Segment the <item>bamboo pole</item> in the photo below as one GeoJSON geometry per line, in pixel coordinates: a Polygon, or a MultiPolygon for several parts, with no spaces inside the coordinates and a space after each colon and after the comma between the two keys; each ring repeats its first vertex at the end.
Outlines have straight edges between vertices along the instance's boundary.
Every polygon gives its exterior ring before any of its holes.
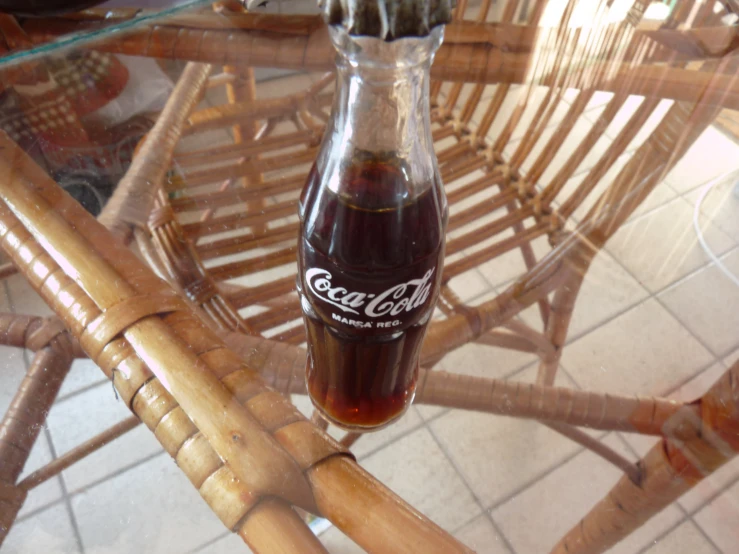
{"type": "Polygon", "coordinates": [[[28,456],[46,420],[46,417],[71,366],[72,358],[69,352],[58,344],[40,350],[35,354],[26,375],[14,396],[7,411],[0,422],[0,482],[13,484],[21,473],[28,456]]]}
{"type": "MultiPolygon", "coordinates": [[[[294,242],[299,228],[297,223],[273,228],[262,237],[258,237],[251,239],[246,237],[242,240],[235,239],[231,242],[226,239],[222,242],[213,241],[212,243],[204,243],[198,250],[198,254],[201,260],[207,260],[238,253],[247,252],[266,247],[282,245],[287,242],[294,242]]],[[[230,291],[234,292],[241,288],[236,285],[228,285],[235,287],[230,291]]],[[[235,225],[230,229],[239,229],[242,225],[235,225]]]]}
{"type": "MultiPolygon", "coordinates": [[[[154,24],[164,27],[177,27],[185,29],[221,31],[227,30],[247,32],[252,31],[295,37],[309,36],[325,27],[319,15],[284,15],[237,13],[214,13],[202,12],[197,14],[187,14],[175,15],[158,21],[154,24]]],[[[509,52],[529,52],[535,47],[538,30],[534,20],[530,25],[515,24],[505,20],[501,22],[467,21],[459,17],[445,27],[445,41],[456,44],[484,44],[509,52]]],[[[721,57],[731,46],[736,34],[730,27],[714,26],[691,29],[637,29],[635,35],[637,39],[648,38],[688,59],[705,56],[721,57]]],[[[34,42],[43,42],[74,32],[100,29],[105,23],[114,24],[130,18],[120,18],[110,17],[110,13],[104,12],[96,17],[92,16],[86,21],[74,21],[69,18],[38,18],[24,22],[24,28],[34,42]]],[[[137,15],[147,13],[142,9],[137,15]]]]}
{"type": "Polygon", "coordinates": [[[550,386],[554,383],[560,360],[566,340],[570,322],[575,309],[575,303],[583,281],[585,272],[570,271],[568,280],[555,292],[551,307],[551,316],[545,328],[547,342],[551,345],[551,350],[544,355],[539,366],[537,376],[537,383],[550,386]]]}
{"type": "Polygon", "coordinates": [[[495,258],[525,243],[530,242],[541,236],[546,235],[550,230],[550,224],[546,222],[542,222],[526,228],[519,233],[504,239],[488,247],[476,251],[457,261],[447,264],[444,269],[444,276],[445,280],[450,279],[455,276],[465,272],[485,262],[495,258]]]}
{"type": "Polygon", "coordinates": [[[297,244],[295,244],[283,249],[252,260],[247,260],[223,264],[210,267],[209,272],[213,279],[220,281],[281,266],[294,263],[297,255],[297,244]]]}
{"type": "MultiPolygon", "coordinates": [[[[415,402],[425,404],[504,415],[606,430],[616,430],[660,436],[667,432],[665,423],[683,409],[683,404],[673,400],[653,397],[626,396],[584,391],[566,388],[448,373],[440,370],[427,370],[422,368],[419,376],[415,402]]],[[[284,394],[305,394],[305,350],[258,337],[248,337],[237,333],[225,332],[223,338],[230,348],[239,353],[246,362],[261,374],[268,384],[284,394]]]]}
{"type": "Polygon", "coordinates": [[[173,91],[164,109],[151,130],[146,136],[131,166],[99,216],[99,221],[128,243],[133,237],[133,227],[144,227],[152,210],[156,191],[168,170],[174,150],[180,137],[185,118],[199,101],[212,67],[206,64],[188,64],[173,91]]]}
{"type": "Polygon", "coordinates": [[[184,168],[245,157],[251,157],[274,150],[307,144],[315,140],[315,133],[308,130],[302,130],[285,135],[263,138],[258,141],[254,141],[215,148],[208,148],[200,150],[188,150],[174,156],[173,161],[179,168],[184,168]]]}
{"type": "Polygon", "coordinates": [[[45,317],[21,315],[0,312],[0,344],[10,346],[27,349],[33,352],[37,352],[52,345],[57,348],[63,347],[65,354],[69,351],[75,358],[83,358],[87,355],[82,351],[78,341],[69,335],[63,323],[56,317],[45,317]]]}
{"type": "Polygon", "coordinates": [[[19,488],[28,491],[36,487],[60,473],[67,468],[138,426],[142,422],[135,416],[131,416],[106,430],[78,446],[27,476],[18,484],[19,488]]]}
{"type": "MultiPolygon", "coordinates": [[[[321,106],[329,105],[333,98],[332,94],[326,93],[318,95],[312,88],[277,98],[265,98],[252,102],[238,102],[230,104],[223,104],[201,109],[191,114],[187,121],[187,125],[184,130],[187,135],[208,130],[219,129],[229,124],[235,124],[241,122],[253,122],[257,120],[279,119],[293,114],[310,102],[312,97],[314,102],[321,106]]],[[[322,84],[323,80],[317,83],[322,84]]]]}
{"type": "MultiPolygon", "coordinates": [[[[243,320],[229,303],[219,296],[217,286],[210,275],[206,272],[192,244],[188,241],[181,239],[182,233],[171,210],[166,205],[166,197],[161,188],[158,193],[158,203],[149,220],[149,229],[151,236],[152,249],[159,253],[158,258],[170,280],[184,293],[191,302],[206,314],[214,324],[221,327],[253,334],[254,330],[243,320]]],[[[135,231],[141,235],[144,231],[135,231]]]]}
{"type": "MultiPolygon", "coordinates": [[[[593,124],[587,134],[570,156],[567,161],[544,189],[542,196],[545,202],[549,203],[557,196],[574,172],[603,134],[629,96],[623,93],[616,93],[606,106],[604,110],[593,124]]],[[[536,182],[544,169],[540,168],[532,172],[531,181],[536,182]]],[[[546,149],[542,153],[543,157],[547,153],[546,149]]]]}
{"type": "MultiPolygon", "coordinates": [[[[188,415],[248,487],[259,494],[272,494],[289,499],[299,506],[312,509],[310,490],[300,476],[294,461],[262,430],[248,413],[231,402],[231,395],[212,373],[203,370],[201,362],[174,336],[169,328],[156,318],[145,318],[127,328],[124,333],[130,344],[183,407],[188,415]],[[238,429],[244,436],[244,440],[234,440],[226,429],[238,429]],[[210,416],[217,413],[223,414],[218,423],[210,416]]],[[[31,193],[32,186],[5,157],[0,162],[0,195],[9,208],[57,263],[65,269],[103,312],[136,297],[136,292],[111,265],[95,254],[95,249],[41,198],[31,193]]]]}
{"type": "MultiPolygon", "coordinates": [[[[225,292],[225,295],[232,304],[238,309],[250,304],[259,304],[267,301],[272,298],[284,295],[294,290],[294,278],[290,276],[268,283],[252,287],[245,287],[225,292]]],[[[223,286],[227,283],[219,283],[219,286],[223,286]]]]}
{"type": "MultiPolygon", "coordinates": [[[[247,14],[229,16],[224,29],[225,18],[219,18],[215,26],[210,24],[214,16],[200,14],[190,18],[192,23],[185,25],[182,20],[149,27],[135,27],[117,35],[121,39],[95,44],[95,48],[116,53],[180,59],[212,63],[325,71],[333,69],[334,51],[325,28],[317,19],[308,17],[291,27],[283,17],[273,19],[247,14]]],[[[451,81],[487,83],[524,83],[530,80],[530,61],[539,30],[518,26],[508,27],[484,23],[456,22],[447,26],[445,43],[437,52],[431,78],[451,81]]],[[[624,82],[630,82],[629,93],[711,104],[739,110],[739,90],[731,87],[731,75],[723,76],[716,91],[704,96],[709,76],[690,70],[659,65],[643,66],[625,61],[619,63],[595,62],[589,75],[599,75],[599,80],[572,84],[577,87],[613,91],[621,90],[624,82]]],[[[676,61],[719,57],[732,51],[735,30],[729,27],[684,31],[650,31],[645,36],[659,44],[669,44],[665,58],[676,61]]],[[[44,42],[91,24],[58,20],[31,20],[23,27],[35,42],[44,42]]],[[[540,85],[552,86],[557,76],[553,74],[542,78],[540,85]]],[[[639,40],[641,31],[637,31],[633,36],[639,40]]]]}
{"type": "Polygon", "coordinates": [[[391,505],[397,502],[397,497],[393,498],[387,489],[377,487],[362,468],[343,457],[332,457],[308,472],[308,477],[316,492],[316,502],[321,512],[331,521],[341,521],[343,530],[350,529],[355,531],[349,535],[360,546],[370,553],[384,554],[390,552],[398,552],[438,554],[447,554],[453,552],[473,552],[466,548],[460,548],[460,544],[449,535],[437,528],[431,533],[421,531],[415,520],[424,517],[418,511],[394,510],[396,519],[391,526],[388,519],[381,512],[380,507],[391,505]],[[346,498],[356,498],[356,510],[345,510],[346,498]],[[377,547],[377,536],[382,536],[382,547],[377,547]]]}
{"type": "Polygon", "coordinates": [[[274,498],[267,498],[254,507],[245,523],[241,527],[238,534],[245,540],[255,554],[288,554],[292,553],[309,554],[328,554],[328,552],[295,510],[282,499],[274,498]],[[255,541],[251,537],[270,537],[274,540],[267,544],[255,541]]]}
{"type": "MultiPolygon", "coordinates": [[[[292,189],[296,180],[303,180],[304,176],[300,174],[299,178],[283,178],[267,181],[260,186],[254,186],[248,189],[233,189],[212,195],[204,194],[195,196],[173,199],[171,203],[172,207],[179,211],[197,210],[210,207],[217,207],[264,196],[268,194],[272,195],[292,189]]],[[[189,188],[241,177],[248,174],[247,168],[242,164],[236,163],[210,169],[188,172],[183,175],[189,188]]],[[[312,148],[285,160],[265,159],[252,162],[250,169],[259,173],[283,169],[313,162],[317,153],[317,148],[312,148]]]]}

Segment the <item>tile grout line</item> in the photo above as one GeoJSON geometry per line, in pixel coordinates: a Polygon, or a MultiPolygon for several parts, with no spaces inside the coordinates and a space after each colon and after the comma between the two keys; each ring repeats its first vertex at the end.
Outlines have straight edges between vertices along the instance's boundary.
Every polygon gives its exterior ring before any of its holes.
{"type": "MultiPolygon", "coordinates": [[[[70,522],[79,550],[81,554],[85,553],[84,545],[78,523],[71,503],[71,499],[67,489],[66,483],[62,474],[61,473],[56,476],[58,480],[63,493],[62,502],[63,502],[69,518],[70,522]]],[[[50,430],[46,427],[44,427],[44,432],[47,438],[53,459],[57,459],[57,456],[50,430]]]]}
{"type": "Polygon", "coordinates": [[[648,296],[629,305],[611,316],[604,319],[599,323],[593,325],[583,330],[568,337],[563,348],[563,349],[567,347],[578,340],[611,322],[642,304],[650,298],[648,296]]]}
{"type": "MultiPolygon", "coordinates": [[[[661,209],[663,209],[669,204],[676,203],[681,203],[686,206],[691,210],[691,224],[694,207],[694,203],[688,200],[687,196],[693,193],[705,184],[695,187],[684,193],[677,192],[677,196],[652,210],[635,216],[625,222],[619,230],[625,226],[630,225],[661,209]]],[[[726,231],[719,225],[712,220],[709,223],[714,225],[717,231],[724,235],[729,239],[731,246],[724,252],[715,254],[719,257],[724,257],[739,247],[739,240],[736,240],[733,235],[726,231]]],[[[694,270],[690,270],[687,274],[664,286],[655,291],[653,294],[660,294],[666,290],[694,274],[711,263],[711,261],[707,260],[694,270]]],[[[604,244],[604,249],[621,263],[616,256],[604,244]]],[[[668,183],[669,188],[675,189],[668,183]]],[[[707,216],[702,211],[701,215],[707,216]]]]}
{"type": "MultiPolygon", "coordinates": [[[[425,425],[426,428],[433,440],[455,472],[481,511],[481,512],[469,521],[472,521],[481,515],[485,515],[504,544],[511,554],[517,554],[515,549],[503,532],[493,520],[490,514],[472,488],[458,466],[449,454],[444,446],[436,435],[431,426],[425,425]]],[[[457,532],[469,522],[468,522],[454,530],[457,532]]]]}
{"type": "MultiPolygon", "coordinates": [[[[428,429],[435,441],[466,487],[482,510],[498,535],[499,535],[508,549],[514,554],[517,553],[501,528],[494,519],[492,512],[522,492],[534,486],[540,481],[588,449],[583,448],[579,448],[572,454],[526,483],[498,501],[494,503],[489,507],[485,507],[477,496],[465,477],[444,446],[434,432],[431,426],[427,426],[428,429]]],[[[604,432],[597,439],[601,440],[611,432],[604,432]]],[[[534,364],[530,364],[511,375],[512,376],[524,370],[534,364]]],[[[469,521],[476,519],[479,515],[473,518],[469,521]]],[[[463,525],[457,529],[462,529],[463,525]]]]}
{"type": "MultiPolygon", "coordinates": [[[[491,504],[487,509],[491,512],[499,508],[506,503],[533,486],[537,483],[545,478],[561,467],[573,460],[576,457],[584,452],[589,452],[585,447],[578,447],[575,451],[550,467],[539,473],[528,481],[500,499],[491,504]]],[[[598,439],[602,438],[603,434],[598,439]]]]}
{"type": "Polygon", "coordinates": [[[455,534],[478,518],[482,516],[484,514],[481,512],[475,514],[471,517],[463,522],[462,524],[458,525],[455,529],[450,532],[450,534],[454,535],[455,534]]]}
{"type": "MultiPolygon", "coordinates": [[[[577,333],[572,334],[568,334],[566,343],[563,348],[565,348],[571,344],[612,321],[638,306],[650,298],[649,292],[646,288],[642,287],[647,294],[644,298],[626,306],[612,315],[605,318],[600,322],[587,327],[577,333]]],[[[516,278],[503,283],[496,288],[496,292],[502,288],[506,287],[512,284],[516,278]]],[[[620,263],[614,258],[615,262],[622,267],[620,263]]],[[[528,307],[536,306],[535,302],[528,307]]],[[[524,312],[520,312],[516,315],[519,316],[524,312]]],[[[634,278],[630,273],[629,274],[630,277],[634,278]]],[[[612,258],[614,257],[609,253],[612,258]]]]}
{"type": "MultiPolygon", "coordinates": [[[[655,299],[673,317],[710,353],[715,355],[713,350],[705,344],[670,310],[659,300],[658,296],[692,277],[712,264],[709,260],[680,278],[654,291],[647,289],[626,265],[604,245],[602,249],[611,259],[618,266],[642,288],[648,294],[645,298],[630,305],[600,322],[568,337],[565,347],[571,344],[640,305],[649,299],[655,299]]],[[[683,198],[681,194],[677,192],[678,196],[626,222],[629,224],[662,208],[670,202],[683,198]]],[[[516,278],[505,281],[497,286],[491,285],[496,293],[514,282],[516,278]]],[[[731,254],[739,249],[739,245],[736,244],[720,255],[721,258],[731,254]]],[[[487,283],[491,284],[490,280],[483,275],[487,283]]]]}
{"type": "MultiPolygon", "coordinates": [[[[724,552],[713,539],[707,531],[696,521],[692,515],[688,514],[685,521],[690,521],[709,544],[719,553],[724,552]]],[[[687,513],[687,509],[683,511],[687,513]]]]}
{"type": "Polygon", "coordinates": [[[94,480],[75,489],[69,492],[69,496],[74,497],[100,485],[105,482],[119,477],[131,470],[148,462],[166,453],[163,449],[159,451],[150,454],[145,457],[104,476],[94,480]]]}
{"type": "MultiPolygon", "coordinates": [[[[628,267],[627,267],[612,253],[604,245],[603,249],[623,271],[638,283],[648,294],[648,296],[628,308],[584,332],[578,336],[566,341],[565,347],[569,346],[576,341],[593,332],[599,328],[641,305],[649,299],[653,299],[691,335],[714,359],[699,371],[672,390],[673,391],[691,380],[717,362],[722,362],[708,346],[671,311],[666,306],[659,298],[660,295],[669,289],[688,279],[713,263],[709,261],[673,282],[655,291],[648,290],[628,267]]],[[[736,245],[720,256],[725,256],[736,250],[739,250],[739,246],[736,245]]]]}
{"type": "Polygon", "coordinates": [[[51,508],[63,503],[63,497],[59,497],[59,498],[55,500],[41,506],[19,517],[15,521],[15,523],[19,523],[30,519],[51,508]]]}
{"type": "MultiPolygon", "coordinates": [[[[739,238],[735,239],[736,231],[727,229],[714,217],[723,207],[723,203],[715,208],[712,212],[704,203],[701,207],[699,213],[707,222],[706,227],[710,224],[714,225],[717,229],[729,237],[735,245],[739,245],[739,238]]],[[[688,197],[694,195],[700,190],[706,187],[710,182],[719,178],[719,176],[708,180],[693,188],[681,193],[676,191],[679,197],[685,199],[695,211],[695,205],[697,200],[689,200],[688,197]]],[[[718,189],[726,183],[716,182],[714,188],[718,189]]],[[[670,187],[676,190],[671,184],[670,187]]],[[[725,256],[725,254],[718,257],[725,256]]],[[[727,198],[725,196],[723,200],[727,198]]]]}
{"type": "MultiPolygon", "coordinates": [[[[672,317],[710,354],[716,357],[712,349],[710,348],[689,328],[671,311],[664,304],[659,297],[663,293],[688,277],[693,275],[709,266],[712,262],[709,261],[694,272],[690,273],[682,278],[675,281],[658,290],[653,292],[645,287],[643,287],[649,294],[649,298],[654,300],[672,317]]],[[[638,283],[641,283],[637,276],[627,267],[622,264],[616,257],[612,255],[614,259],[622,269],[638,283]]],[[[734,249],[732,248],[727,253],[734,249]]]]}
{"type": "Polygon", "coordinates": [[[509,539],[505,535],[502,528],[495,520],[492,515],[492,511],[483,509],[483,513],[486,518],[490,523],[495,531],[501,538],[504,544],[512,554],[516,554],[516,551],[513,546],[509,539]]]}
{"type": "MultiPolygon", "coordinates": [[[[58,404],[62,404],[80,395],[88,392],[104,385],[107,384],[110,386],[110,382],[111,381],[104,377],[102,379],[96,382],[85,385],[80,388],[70,392],[64,395],[59,397],[55,400],[54,405],[58,404]]],[[[100,369],[99,368],[96,364],[96,368],[100,369]]]]}
{"type": "MultiPolygon", "coordinates": [[[[671,283],[659,289],[655,292],[649,294],[652,296],[658,296],[663,294],[673,288],[677,287],[696,275],[714,264],[712,261],[708,260],[703,264],[687,273],[683,276],[671,283]]],[[[733,254],[739,251],[739,243],[734,245],[723,253],[716,255],[721,259],[733,254]]]]}
{"type": "MultiPolygon", "coordinates": [[[[474,492],[467,480],[444,446],[434,432],[430,425],[426,425],[433,438],[468,490],[496,532],[501,538],[508,549],[514,554],[516,554],[515,549],[493,517],[492,513],[495,509],[504,504],[517,495],[533,486],[548,475],[567,463],[572,459],[587,449],[581,448],[577,449],[571,456],[567,457],[544,472],[538,475],[511,493],[489,507],[486,508],[474,492]]],[[[520,373],[535,365],[538,361],[534,361],[525,364],[518,368],[512,371],[503,378],[508,379],[513,378],[520,373]]],[[[565,371],[566,376],[570,378],[575,385],[579,387],[575,380],[565,371]]],[[[429,423],[445,414],[441,413],[427,422],[429,423]]],[[[605,432],[597,438],[600,440],[609,433],[605,432]]],[[[468,523],[479,517],[479,514],[472,518],[468,523]]],[[[452,410],[450,409],[445,412],[446,414],[452,410]]],[[[457,529],[461,529],[465,524],[457,529]]]]}
{"type": "MultiPolygon", "coordinates": [[[[675,197],[662,203],[662,204],[642,213],[634,214],[622,224],[619,230],[636,222],[657,211],[665,208],[668,204],[675,203],[683,203],[689,207],[691,211],[691,224],[692,222],[692,215],[694,208],[694,203],[688,200],[687,196],[694,193],[711,180],[697,186],[684,193],[677,192],[666,180],[662,181],[672,190],[676,193],[675,197]]],[[[727,252],[737,247],[739,243],[730,233],[726,231],[718,224],[714,224],[720,232],[730,239],[732,245],[727,252]]],[[[661,291],[673,284],[671,283],[659,290],[661,291]]],[[[701,214],[707,217],[702,211],[701,214]]],[[[718,254],[717,255],[722,256],[725,254],[718,254]]]]}
{"type": "Polygon", "coordinates": [[[682,525],[688,522],[693,524],[703,538],[714,548],[717,553],[722,553],[723,551],[694,519],[687,512],[682,506],[679,506],[679,510],[684,516],[655,537],[647,544],[638,550],[636,554],[646,554],[650,548],[658,544],[682,525]]]}
{"type": "MultiPolygon", "coordinates": [[[[151,454],[144,458],[128,465],[112,473],[86,484],[79,488],[67,493],[70,497],[74,497],[87,491],[111,479],[118,477],[130,470],[151,460],[164,453],[164,451],[151,454]]],[[[25,521],[42,512],[63,502],[63,496],[38,508],[18,518],[17,521],[25,521]]]]}
{"type": "MultiPolygon", "coordinates": [[[[663,180],[655,186],[652,192],[661,185],[665,186],[676,195],[672,198],[668,199],[659,204],[639,213],[632,212],[631,216],[627,220],[623,222],[619,230],[624,227],[640,219],[645,216],[649,215],[660,209],[661,209],[669,203],[674,201],[683,196],[678,192],[665,180],[663,180]]],[[[582,223],[583,218],[577,218],[574,213],[571,217],[573,222],[578,226],[582,223]]],[[[620,157],[633,155],[633,151],[628,151],[623,153],[620,157]]],[[[639,207],[644,205],[643,203],[636,207],[635,212],[639,207]]],[[[619,157],[614,164],[618,161],[619,157]]]]}
{"type": "MultiPolygon", "coordinates": [[[[692,277],[713,263],[710,260],[676,280],[653,292],[641,284],[640,279],[611,252],[604,246],[598,252],[605,252],[616,264],[620,268],[640,286],[647,294],[644,298],[632,304],[600,322],[577,333],[572,335],[568,335],[566,346],[580,339],[610,322],[648,300],[652,298],[656,299],[660,295],[692,277]]],[[[495,288],[496,292],[500,289],[508,286],[516,280],[515,277],[502,283],[495,288]]],[[[719,257],[724,257],[736,251],[739,251],[739,245],[733,246],[719,257]]],[[[684,328],[685,326],[681,320],[670,311],[668,311],[684,328]]],[[[714,352],[700,341],[698,342],[712,354],[714,352]]]]}
{"type": "MultiPolygon", "coordinates": [[[[720,490],[709,495],[705,501],[701,503],[695,508],[691,510],[685,509],[685,510],[689,517],[693,518],[699,512],[726,492],[731,488],[739,483],[739,474],[733,478],[724,486],[720,490]]],[[[695,523],[700,526],[697,522],[695,523]]]]}
{"type": "MultiPolygon", "coordinates": [[[[418,424],[383,443],[365,453],[360,456],[357,456],[357,462],[360,462],[377,453],[381,450],[402,439],[429,423],[435,421],[446,414],[450,412],[453,408],[444,408],[438,413],[432,416],[427,419],[417,410],[419,417],[421,420],[418,424]]],[[[411,406],[417,409],[419,406],[440,407],[442,406],[427,404],[412,404],[411,406]]]]}
{"type": "MultiPolygon", "coordinates": [[[[616,264],[620,267],[646,291],[650,295],[641,302],[651,298],[656,299],[660,304],[664,308],[709,352],[713,355],[713,350],[709,348],[674,314],[658,299],[661,294],[687,280],[714,263],[709,260],[699,266],[685,275],[666,285],[654,291],[651,290],[641,284],[641,280],[612,252],[607,247],[607,242],[601,250],[606,252],[613,260],[616,264]]],[[[673,188],[667,180],[664,180],[668,187],[676,193],[676,197],[644,213],[640,214],[625,222],[626,226],[654,212],[665,207],[669,203],[681,200],[692,206],[692,204],[684,197],[702,185],[699,185],[687,192],[681,193],[673,188]]],[[[721,227],[717,225],[718,229],[732,240],[733,246],[719,256],[722,258],[731,254],[739,249],[739,244],[725,231],[721,227]]],[[[594,327],[586,332],[572,339],[574,341],[588,333],[594,331],[598,327],[594,327]]],[[[605,321],[598,326],[605,324],[605,321]]],[[[568,340],[567,345],[571,342],[568,340]]]]}
{"type": "Polygon", "coordinates": [[[361,455],[356,455],[357,463],[363,461],[396,442],[404,438],[421,428],[425,422],[419,413],[420,422],[416,425],[412,427],[392,438],[391,438],[361,455]]]}
{"type": "Polygon", "coordinates": [[[419,406],[437,407],[442,409],[437,414],[428,417],[427,420],[422,414],[421,416],[423,420],[426,424],[433,422],[442,417],[448,413],[453,409],[451,408],[446,408],[441,406],[428,404],[419,404],[419,406]]]}
{"type": "Polygon", "coordinates": [[[683,517],[679,518],[677,522],[667,527],[667,528],[652,539],[645,545],[637,550],[637,554],[644,554],[652,547],[658,544],[662,540],[668,536],[680,526],[689,520],[688,516],[683,515],[683,517]]]}
{"type": "Polygon", "coordinates": [[[186,551],[186,554],[195,554],[225,538],[230,535],[235,534],[231,531],[227,531],[201,544],[190,550],[186,551]]]}
{"type": "Polygon", "coordinates": [[[718,353],[706,343],[695,333],[690,328],[685,325],[677,314],[673,312],[671,308],[659,297],[655,297],[655,299],[660,306],[664,309],[684,327],[711,355],[713,355],[716,361],[722,361],[725,356],[729,355],[736,350],[737,346],[739,346],[739,342],[735,343],[724,352],[720,352],[718,353]]]}
{"type": "MultiPolygon", "coordinates": [[[[578,383],[567,369],[565,365],[562,364],[560,359],[560,361],[557,373],[558,376],[561,373],[565,375],[574,385],[576,390],[582,391],[583,389],[579,383],[578,383]]],[[[559,386],[556,383],[556,375],[555,377],[555,382],[554,386],[559,386]]]]}

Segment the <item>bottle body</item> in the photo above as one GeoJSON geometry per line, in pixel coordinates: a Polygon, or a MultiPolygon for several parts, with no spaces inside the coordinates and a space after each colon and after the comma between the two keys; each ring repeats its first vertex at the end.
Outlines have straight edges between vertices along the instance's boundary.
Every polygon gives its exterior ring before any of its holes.
{"type": "MultiPolygon", "coordinates": [[[[380,428],[401,416],[413,400],[418,373],[418,360],[425,331],[433,313],[443,267],[446,202],[431,144],[427,88],[429,56],[407,67],[384,65],[339,64],[339,87],[333,115],[319,155],[301,196],[298,287],[307,331],[308,347],[307,376],[308,391],[314,404],[328,420],[346,429],[365,430],[380,428]]],[[[433,37],[411,41],[427,41],[433,53],[433,37]]]]}

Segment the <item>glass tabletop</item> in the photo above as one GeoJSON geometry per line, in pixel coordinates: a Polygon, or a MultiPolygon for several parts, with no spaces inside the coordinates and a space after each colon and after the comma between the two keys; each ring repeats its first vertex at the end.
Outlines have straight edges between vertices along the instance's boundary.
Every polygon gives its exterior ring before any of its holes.
{"type": "Polygon", "coordinates": [[[414,551],[402,539],[409,536],[476,552],[522,554],[543,552],[712,553],[736,551],[739,465],[735,457],[739,366],[739,94],[736,3],[719,1],[458,0],[433,64],[427,93],[430,133],[449,209],[443,279],[422,349],[414,403],[400,420],[375,433],[347,433],[317,416],[304,384],[309,345],[296,284],[301,190],[329,138],[336,85],[336,52],[318,6],[313,1],[114,1],[75,12],[0,16],[0,412],[0,427],[0,553],[267,552],[295,532],[294,552],[414,551]],[[302,503],[293,490],[258,488],[248,476],[280,464],[287,452],[312,501],[302,503]],[[338,457],[352,469],[340,478],[326,469],[338,457]],[[316,543],[295,531],[305,522],[316,543]],[[387,490],[388,506],[370,495],[387,490]]]}
{"type": "Polygon", "coordinates": [[[140,25],[150,24],[162,19],[209,5],[209,3],[203,0],[177,1],[165,1],[137,2],[133,3],[116,1],[106,2],[77,16],[83,21],[88,18],[94,22],[90,29],[60,35],[38,44],[14,51],[6,52],[0,60],[0,67],[26,62],[67,49],[83,47],[92,42],[102,40],[140,25]]]}

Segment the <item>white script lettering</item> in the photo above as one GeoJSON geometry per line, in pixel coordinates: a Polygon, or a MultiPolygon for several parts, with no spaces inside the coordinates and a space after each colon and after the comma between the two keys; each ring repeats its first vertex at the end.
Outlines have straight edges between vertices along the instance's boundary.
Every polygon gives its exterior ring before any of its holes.
{"type": "Polygon", "coordinates": [[[306,271],[305,278],[308,287],[316,297],[346,312],[361,315],[358,309],[364,307],[364,315],[374,318],[389,315],[396,316],[404,312],[409,312],[423,305],[429,297],[433,283],[432,278],[435,268],[429,269],[422,278],[413,280],[393,286],[376,296],[365,306],[367,299],[373,296],[360,292],[349,292],[346,288],[339,286],[333,286],[333,276],[329,271],[318,268],[313,268],[306,271]]]}

